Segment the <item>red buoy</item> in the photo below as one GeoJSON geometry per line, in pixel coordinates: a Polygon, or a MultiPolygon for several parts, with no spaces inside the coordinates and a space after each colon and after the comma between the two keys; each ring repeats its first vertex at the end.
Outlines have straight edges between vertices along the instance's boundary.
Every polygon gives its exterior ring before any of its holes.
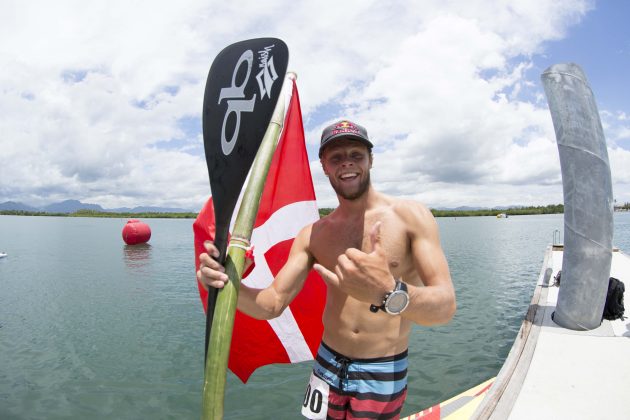
{"type": "Polygon", "coordinates": [[[122,237],[126,244],[131,245],[139,244],[148,242],[151,236],[151,232],[150,228],[147,224],[140,221],[136,219],[130,219],[124,227],[122,231],[122,237]]]}

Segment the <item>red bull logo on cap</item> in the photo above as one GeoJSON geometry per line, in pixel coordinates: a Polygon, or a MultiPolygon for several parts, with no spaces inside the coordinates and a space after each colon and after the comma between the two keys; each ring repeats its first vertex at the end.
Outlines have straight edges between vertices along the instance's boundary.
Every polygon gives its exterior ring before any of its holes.
{"type": "Polygon", "coordinates": [[[355,125],[348,121],[340,121],[334,128],[330,134],[331,136],[336,135],[342,133],[349,133],[360,134],[359,130],[355,125]]]}

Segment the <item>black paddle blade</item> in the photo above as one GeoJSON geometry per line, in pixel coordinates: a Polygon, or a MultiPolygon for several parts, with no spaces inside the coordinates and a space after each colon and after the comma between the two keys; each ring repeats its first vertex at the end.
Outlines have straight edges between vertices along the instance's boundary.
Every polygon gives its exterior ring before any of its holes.
{"type": "Polygon", "coordinates": [[[206,84],[203,108],[203,133],[206,158],[209,174],[216,220],[216,231],[215,244],[221,252],[220,261],[224,262],[226,251],[229,226],[239,195],[269,123],[280,93],[288,63],[288,50],[285,42],[275,38],[262,38],[238,42],[227,47],[218,54],[211,67],[206,84]]]}
{"type": "MultiPolygon", "coordinates": [[[[284,42],[275,38],[260,38],[235,43],[222,50],[215,59],[210,69],[206,84],[202,114],[204,146],[212,193],[216,222],[215,244],[220,252],[219,261],[224,264],[227,252],[227,241],[230,222],[243,185],[265,133],[280,94],[288,64],[288,48],[284,42]]],[[[217,289],[209,288],[206,322],[206,359],[217,293],[217,289]]]]}

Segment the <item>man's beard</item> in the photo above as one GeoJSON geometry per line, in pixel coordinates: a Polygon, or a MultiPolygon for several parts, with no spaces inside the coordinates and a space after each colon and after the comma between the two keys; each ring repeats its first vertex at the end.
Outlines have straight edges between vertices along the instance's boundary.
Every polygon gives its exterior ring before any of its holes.
{"type": "Polygon", "coordinates": [[[370,185],[370,173],[368,172],[364,180],[361,181],[356,191],[351,193],[346,192],[340,187],[335,184],[336,183],[331,182],[331,185],[336,193],[338,195],[347,200],[355,200],[361,197],[368,189],[370,185]]]}

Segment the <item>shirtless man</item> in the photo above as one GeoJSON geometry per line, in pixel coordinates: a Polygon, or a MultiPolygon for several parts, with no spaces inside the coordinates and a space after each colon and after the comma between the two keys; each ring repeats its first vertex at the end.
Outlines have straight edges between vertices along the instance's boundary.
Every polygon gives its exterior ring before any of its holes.
{"type": "MultiPolygon", "coordinates": [[[[364,128],[349,121],[340,121],[323,130],[319,154],[322,167],[338,197],[339,205],[331,214],[302,229],[294,240],[288,260],[269,287],[265,289],[254,289],[241,285],[238,303],[238,309],[257,319],[269,319],[279,316],[301,289],[310,269],[314,268],[327,283],[327,300],[323,315],[324,333],[304,400],[302,414],[310,419],[340,418],[398,418],[406,397],[407,349],[412,323],[428,326],[447,323],[454,315],[456,308],[455,296],[446,259],[441,248],[437,224],[429,210],[421,204],[388,196],[374,190],[370,181],[370,170],[373,162],[372,145],[364,128]]],[[[207,254],[200,255],[200,269],[197,275],[203,286],[222,288],[228,279],[223,268],[210,256],[217,257],[219,253],[212,243],[206,242],[207,254]]]]}

